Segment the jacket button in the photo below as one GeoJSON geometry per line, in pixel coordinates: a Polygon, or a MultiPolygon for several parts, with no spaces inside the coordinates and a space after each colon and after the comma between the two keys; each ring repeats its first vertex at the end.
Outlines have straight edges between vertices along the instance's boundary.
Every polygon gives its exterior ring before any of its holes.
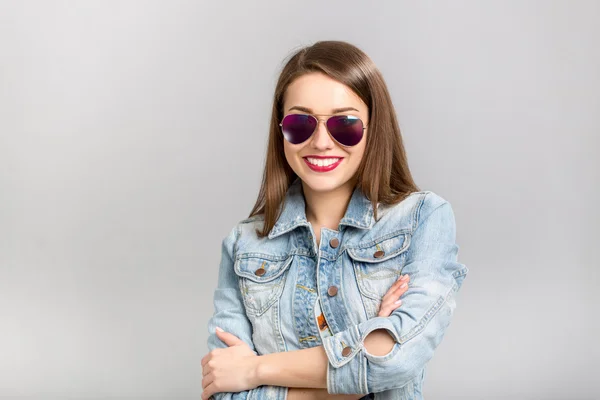
{"type": "Polygon", "coordinates": [[[266,270],[265,269],[261,267],[262,268],[260,268],[255,271],[255,275],[259,276],[263,276],[266,272],[266,270]]]}
{"type": "Polygon", "coordinates": [[[337,248],[339,245],[339,240],[336,238],[332,238],[329,243],[332,248],[337,248]]]}
{"type": "Polygon", "coordinates": [[[345,347],[344,347],[342,351],[342,356],[346,357],[350,355],[352,352],[352,351],[351,347],[347,347],[349,346],[345,347]]]}
{"type": "Polygon", "coordinates": [[[380,258],[384,256],[385,254],[385,252],[381,250],[376,251],[374,254],[373,254],[375,258],[380,258]]]}
{"type": "Polygon", "coordinates": [[[335,286],[330,286],[327,292],[329,296],[335,296],[338,292],[338,288],[335,286]]]}

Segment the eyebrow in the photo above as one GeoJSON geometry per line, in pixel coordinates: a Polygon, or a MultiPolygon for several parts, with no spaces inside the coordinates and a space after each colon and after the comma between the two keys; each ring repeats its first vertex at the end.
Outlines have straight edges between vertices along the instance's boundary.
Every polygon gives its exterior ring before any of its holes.
{"type": "MultiPolygon", "coordinates": [[[[355,108],[351,107],[341,107],[343,108],[338,108],[332,109],[332,114],[334,114],[347,111],[355,111],[359,112],[360,111],[355,108]]],[[[299,106],[292,106],[292,107],[288,109],[288,112],[294,109],[312,114],[313,110],[307,107],[299,106]]]]}

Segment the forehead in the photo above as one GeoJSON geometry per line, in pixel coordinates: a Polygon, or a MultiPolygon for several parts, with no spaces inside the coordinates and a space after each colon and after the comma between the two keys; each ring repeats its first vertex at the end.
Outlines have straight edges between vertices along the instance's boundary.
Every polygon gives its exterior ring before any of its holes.
{"type": "Polygon", "coordinates": [[[287,112],[290,107],[297,106],[306,107],[312,109],[315,114],[326,114],[331,113],[332,109],[348,107],[354,107],[362,113],[367,111],[367,106],[350,88],[342,83],[337,81],[322,73],[314,72],[302,76],[294,80],[288,87],[284,96],[284,112],[287,112]]]}

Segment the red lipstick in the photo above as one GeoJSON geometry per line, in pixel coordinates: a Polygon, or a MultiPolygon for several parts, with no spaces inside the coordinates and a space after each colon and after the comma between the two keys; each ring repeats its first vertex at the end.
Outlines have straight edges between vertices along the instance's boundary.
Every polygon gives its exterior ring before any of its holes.
{"type": "Polygon", "coordinates": [[[343,158],[339,157],[329,156],[308,156],[303,158],[307,166],[312,170],[316,172],[326,172],[330,171],[334,169],[342,162],[343,158]],[[330,165],[322,166],[315,165],[309,162],[307,158],[325,159],[338,158],[339,158],[338,161],[337,161],[330,165]]]}

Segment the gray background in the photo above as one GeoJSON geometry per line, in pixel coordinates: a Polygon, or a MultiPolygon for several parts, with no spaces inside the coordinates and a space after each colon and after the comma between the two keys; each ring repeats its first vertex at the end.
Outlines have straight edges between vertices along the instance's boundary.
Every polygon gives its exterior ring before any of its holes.
{"type": "Polygon", "coordinates": [[[381,1],[282,2],[272,1],[0,1],[0,397],[129,399],[133,398],[198,399],[201,391],[201,358],[206,352],[207,322],[211,314],[222,240],[236,222],[248,215],[257,195],[262,170],[273,87],[284,58],[298,47],[322,39],[344,39],[362,48],[382,70],[397,110],[412,170],[419,186],[448,198],[456,212],[460,260],[470,268],[453,322],[429,367],[425,387],[426,399],[600,399],[598,325],[599,254],[591,249],[599,242],[600,26],[600,1],[381,1]]]}

